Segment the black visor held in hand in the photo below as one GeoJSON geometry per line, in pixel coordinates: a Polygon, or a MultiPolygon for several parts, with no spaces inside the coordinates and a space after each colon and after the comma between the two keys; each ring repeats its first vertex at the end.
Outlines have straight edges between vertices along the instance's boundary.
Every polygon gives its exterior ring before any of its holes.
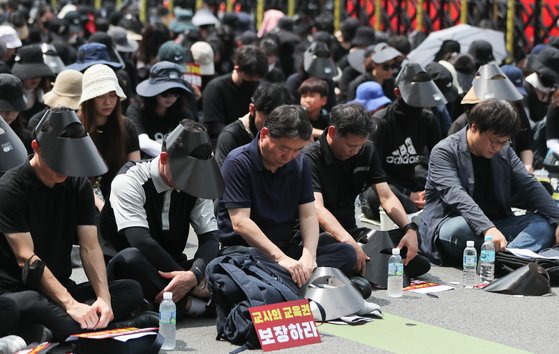
{"type": "Polygon", "coordinates": [[[165,139],[166,150],[168,154],[169,158],[172,176],[177,188],[193,196],[208,199],[214,199],[220,196],[224,189],[222,177],[218,166],[213,155],[211,144],[207,131],[204,130],[196,132],[189,131],[180,123],[165,139]]]}
{"type": "Polygon", "coordinates": [[[108,171],[107,165],[99,154],[97,149],[91,138],[86,132],[84,127],[74,111],[68,108],[52,108],[47,110],[34,131],[35,138],[38,142],[40,146],[40,154],[50,168],[56,172],[66,176],[79,177],[89,177],[102,175],[108,171]]]}
{"type": "Polygon", "coordinates": [[[27,151],[23,143],[16,134],[0,115],[0,172],[4,172],[25,162],[27,158],[27,151]]]}

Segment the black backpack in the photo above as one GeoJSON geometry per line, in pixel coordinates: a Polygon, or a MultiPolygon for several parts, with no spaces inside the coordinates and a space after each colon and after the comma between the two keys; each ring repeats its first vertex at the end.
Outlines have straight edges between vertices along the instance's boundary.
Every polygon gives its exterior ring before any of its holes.
{"type": "Polygon", "coordinates": [[[248,248],[242,253],[233,253],[219,257],[210,262],[206,268],[206,274],[213,301],[215,302],[217,315],[217,340],[225,339],[231,343],[242,346],[239,350],[261,348],[248,308],[252,307],[300,299],[297,294],[298,288],[291,278],[288,272],[276,263],[270,260],[266,256],[256,249],[248,248]]]}

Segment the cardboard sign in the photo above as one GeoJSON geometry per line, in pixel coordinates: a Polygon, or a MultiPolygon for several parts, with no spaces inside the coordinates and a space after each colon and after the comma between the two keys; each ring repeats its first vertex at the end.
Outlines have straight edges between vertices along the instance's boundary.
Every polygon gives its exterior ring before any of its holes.
{"type": "Polygon", "coordinates": [[[250,314],[263,351],[279,350],[285,348],[296,347],[320,342],[320,337],[307,299],[303,299],[249,308],[250,314]]]}

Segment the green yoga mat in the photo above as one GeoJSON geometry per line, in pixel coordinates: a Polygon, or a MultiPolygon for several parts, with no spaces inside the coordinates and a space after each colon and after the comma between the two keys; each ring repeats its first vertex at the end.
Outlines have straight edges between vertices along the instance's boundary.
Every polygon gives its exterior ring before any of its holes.
{"type": "Polygon", "coordinates": [[[499,353],[528,353],[528,352],[511,347],[446,329],[397,316],[392,314],[384,313],[384,319],[358,326],[323,324],[318,327],[320,332],[333,335],[386,351],[397,353],[425,353],[431,354],[442,353],[446,354],[499,353]]]}

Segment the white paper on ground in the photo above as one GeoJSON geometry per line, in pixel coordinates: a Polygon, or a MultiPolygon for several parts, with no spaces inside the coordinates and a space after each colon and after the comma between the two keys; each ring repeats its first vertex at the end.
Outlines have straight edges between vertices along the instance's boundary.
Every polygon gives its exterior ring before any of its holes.
{"type": "Polygon", "coordinates": [[[559,256],[546,257],[527,249],[507,248],[506,249],[506,250],[521,258],[525,258],[526,259],[530,258],[547,259],[559,259],[559,256]]]}
{"type": "Polygon", "coordinates": [[[438,286],[434,286],[423,288],[413,289],[408,291],[424,294],[427,293],[435,293],[454,289],[454,287],[446,285],[436,285],[438,286]]]}

